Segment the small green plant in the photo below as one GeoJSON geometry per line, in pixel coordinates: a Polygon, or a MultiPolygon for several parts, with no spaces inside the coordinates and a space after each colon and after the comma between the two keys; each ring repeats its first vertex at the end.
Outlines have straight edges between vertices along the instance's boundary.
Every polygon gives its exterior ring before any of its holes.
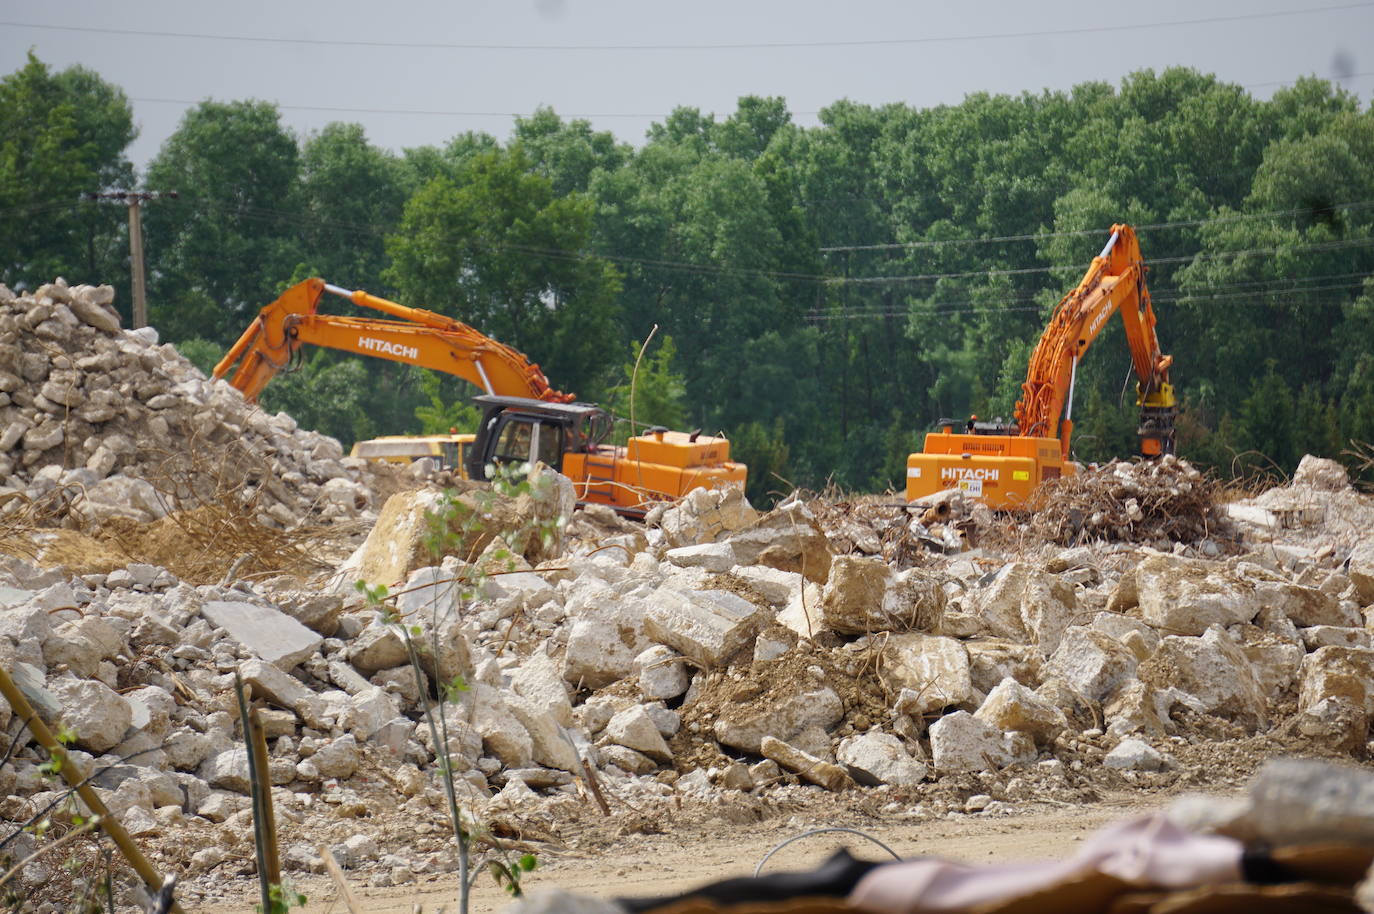
{"type": "MultiPolygon", "coordinates": [[[[272,884],[269,889],[270,907],[268,914],[288,914],[293,907],[304,907],[309,900],[306,895],[297,891],[288,881],[278,884],[272,884]]],[[[263,910],[260,903],[254,906],[259,913],[263,910]]]]}
{"type": "MultiPolygon", "coordinates": [[[[517,564],[515,552],[500,546],[488,551],[481,566],[477,565],[478,550],[492,539],[487,536],[498,498],[514,499],[523,495],[546,496],[553,481],[548,473],[533,477],[529,464],[499,464],[486,467],[491,488],[467,493],[462,499],[452,490],[444,492],[434,510],[426,512],[426,535],[424,543],[436,566],[447,556],[455,554],[464,562],[451,579],[429,582],[430,599],[426,605],[409,613],[413,616],[423,612],[429,628],[403,613],[397,601],[405,592],[393,594],[386,586],[357,581],[355,587],[402,639],[422,697],[428,688],[421,649],[427,648],[434,665],[433,702],[422,702],[424,719],[436,757],[436,768],[444,789],[448,815],[458,847],[460,897],[458,911],[467,914],[475,875],[484,869],[513,897],[522,895],[522,877],[536,868],[537,860],[531,853],[515,857],[459,804],[457,789],[460,776],[448,751],[449,740],[447,707],[458,702],[470,686],[460,674],[440,679],[437,661],[441,628],[461,618],[479,597],[495,565],[514,572],[517,564]],[[480,859],[474,859],[473,842],[480,837],[488,848],[480,859]]],[[[501,530],[508,543],[537,541],[546,549],[565,518],[557,517],[543,521],[531,520],[518,530],[501,530]]]]}

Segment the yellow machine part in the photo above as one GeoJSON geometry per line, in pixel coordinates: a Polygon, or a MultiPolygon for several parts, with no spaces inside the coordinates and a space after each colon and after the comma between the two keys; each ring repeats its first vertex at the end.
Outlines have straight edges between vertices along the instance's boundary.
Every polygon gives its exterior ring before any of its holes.
{"type": "Polygon", "coordinates": [[[386,436],[355,442],[349,456],[387,463],[406,464],[424,457],[434,457],[445,469],[456,470],[465,476],[464,468],[467,449],[475,441],[475,435],[468,433],[456,433],[451,435],[386,436]]]}
{"type": "Polygon", "coordinates": [[[626,448],[616,448],[613,453],[564,453],[562,473],[572,480],[579,500],[605,504],[617,509],[642,510],[664,496],[679,497],[697,488],[744,487],[747,473],[745,465],[729,460],[729,443],[726,439],[699,435],[694,442],[687,433],[667,431],[631,438],[626,448]]]}
{"type": "Polygon", "coordinates": [[[923,452],[909,455],[907,467],[906,496],[908,501],[917,501],[947,490],[957,489],[993,508],[1004,509],[1026,506],[1032,492],[1043,480],[1074,474],[1074,466],[1062,459],[1060,441],[1054,438],[1000,435],[958,434],[946,431],[928,433],[923,452]]]}

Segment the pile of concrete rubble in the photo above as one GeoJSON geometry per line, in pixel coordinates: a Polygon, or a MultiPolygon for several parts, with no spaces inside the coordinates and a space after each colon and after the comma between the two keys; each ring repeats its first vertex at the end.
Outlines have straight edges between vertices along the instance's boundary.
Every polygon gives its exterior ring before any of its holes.
{"type": "MultiPolygon", "coordinates": [[[[885,815],[995,814],[1040,797],[1081,798],[1103,783],[1156,787],[1226,775],[1196,760],[1205,745],[1253,738],[1324,754],[1364,757],[1374,700],[1374,646],[1366,613],[1374,606],[1374,503],[1351,488],[1339,464],[1307,457],[1292,485],[1223,508],[1239,532],[1229,544],[1136,542],[972,548],[949,517],[891,519],[795,496],[761,514],[736,490],[699,490],[634,525],[600,508],[574,512],[571,483],[545,468],[518,498],[471,487],[452,497],[428,487],[391,496],[351,558],[322,579],[265,578],[199,587],[147,562],[84,576],[10,556],[0,561],[0,663],[44,718],[73,734],[76,760],[161,870],[186,875],[184,901],[213,896],[222,877],[252,871],[247,765],[232,686],[237,673],[263,710],[285,865],[293,872],[320,870],[319,844],[375,885],[434,878],[456,865],[425,710],[444,693],[445,751],[461,776],[462,803],[497,836],[554,839],[567,822],[598,816],[597,792],[623,829],[645,829],[692,806],[747,805],[746,820],[769,815],[772,800],[819,802],[868,795],[885,815]],[[915,521],[939,548],[893,562],[883,548],[915,521]],[[446,555],[431,552],[435,512],[452,514],[446,555]],[[355,581],[389,587],[385,607],[367,604],[355,581]],[[407,636],[418,650],[419,676],[408,661],[407,636]]],[[[254,410],[226,385],[207,382],[172,351],[106,320],[107,291],[53,285],[21,299],[0,291],[0,367],[10,494],[73,484],[66,516],[101,524],[102,486],[129,486],[158,463],[136,440],[240,442],[265,468],[246,483],[274,493],[267,468],[286,492],[256,503],[273,523],[356,513],[361,476],[336,443],[254,410]]],[[[37,748],[24,742],[0,768],[0,816],[16,829],[60,796],[37,748]]],[[[46,885],[55,864],[37,860],[21,873],[26,886],[46,885]]],[[[5,852],[22,859],[38,839],[22,835],[5,852]]],[[[154,513],[127,493],[109,504],[154,513]]],[[[0,704],[0,723],[13,735],[20,723],[0,704]]]]}
{"type": "MultiPolygon", "coordinates": [[[[1374,655],[1363,609],[1374,602],[1374,542],[1344,552],[1273,544],[1221,561],[1181,546],[1169,553],[1122,544],[1008,556],[973,550],[900,571],[871,556],[838,553],[807,503],[794,499],[761,516],[735,491],[696,491],[643,528],[596,509],[573,515],[568,481],[546,470],[553,484],[486,514],[516,532],[533,520],[558,525],[559,535],[511,543],[493,534],[436,563],[425,550],[425,514],[442,506],[439,492],[424,490],[393,496],[331,591],[270,584],[192,587],[146,564],[82,578],[9,560],[0,595],[0,660],[44,716],[67,727],[109,805],[166,870],[199,873],[251,858],[246,752],[238,735],[231,686],[236,671],[264,706],[288,868],[317,870],[316,842],[329,841],[347,866],[370,867],[374,883],[403,882],[452,867],[432,744],[419,712],[440,684],[461,676],[470,688],[447,707],[448,745],[474,812],[512,833],[556,829],[560,817],[586,813],[590,777],[613,805],[624,802],[642,814],[687,799],[814,790],[878,789],[910,806],[951,778],[1004,770],[1035,782],[1081,783],[1094,765],[1131,777],[1166,778],[1209,721],[1237,737],[1275,730],[1325,751],[1363,756],[1374,697],[1374,655]],[[422,683],[408,664],[403,632],[350,587],[356,577],[396,586],[395,612],[420,631],[422,683]],[[409,818],[405,830],[370,829],[365,818],[399,810],[409,818]]],[[[4,817],[19,824],[55,796],[31,746],[0,769],[4,817]]],[[[986,794],[969,800],[979,810],[1007,805],[986,794]]]]}
{"type": "Polygon", "coordinates": [[[337,440],[299,428],[289,415],[268,415],[248,405],[226,382],[210,382],[169,344],[159,346],[155,329],[121,330],[111,287],[74,286],[59,280],[18,296],[0,284],[0,480],[0,520],[27,512],[69,527],[88,528],[118,517],[144,523],[230,492],[253,509],[259,523],[277,528],[290,527],[307,518],[325,521],[355,517],[372,504],[366,463],[346,457],[337,440]]]}

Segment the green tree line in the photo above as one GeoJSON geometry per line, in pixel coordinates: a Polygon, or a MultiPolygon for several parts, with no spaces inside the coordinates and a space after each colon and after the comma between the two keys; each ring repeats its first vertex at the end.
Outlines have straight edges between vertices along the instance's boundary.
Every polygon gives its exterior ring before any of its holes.
{"type": "MultiPolygon", "coordinates": [[[[636,361],[635,420],[726,433],[735,456],[751,464],[751,497],[800,485],[878,490],[901,485],[905,459],[938,417],[1010,416],[1030,353],[1059,297],[1074,286],[1116,221],[1138,227],[1164,347],[1181,395],[1179,453],[1225,472],[1250,464],[1290,470],[1304,452],[1338,456],[1351,440],[1374,440],[1374,116],[1357,98],[1325,80],[1303,77],[1265,101],[1212,76],[1181,67],[1020,96],[977,94],[943,107],[832,103],[812,128],[795,124],[783,98],[744,97],[726,118],[678,107],[634,146],[545,108],[517,120],[509,138],[464,132],[443,144],[392,152],[371,144],[360,124],[335,123],[302,137],[284,127],[275,105],[249,100],[194,105],[141,176],[125,157],[135,129],[125,93],[80,66],[57,72],[33,58],[0,82],[0,281],[22,289],[53,278],[128,286],[127,228],[119,208],[79,202],[80,193],[133,184],[181,192],[145,210],[150,316],[161,335],[207,367],[284,287],[312,275],[455,316],[528,354],[557,386],[630,415],[630,376],[636,361]]],[[[317,351],[269,387],[263,401],[342,439],[419,430],[456,415],[471,387],[381,360],[317,351]]],[[[1075,455],[1093,461],[1134,452],[1135,407],[1124,335],[1115,326],[1101,337],[1078,374],[1075,455]]]]}

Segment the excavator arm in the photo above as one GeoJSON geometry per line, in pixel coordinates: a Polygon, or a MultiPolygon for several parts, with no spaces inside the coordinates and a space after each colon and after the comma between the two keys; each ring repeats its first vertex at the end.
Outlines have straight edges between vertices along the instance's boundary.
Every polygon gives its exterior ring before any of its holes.
{"type": "Polygon", "coordinates": [[[1141,409],[1141,450],[1147,457],[1173,452],[1173,418],[1178,410],[1169,377],[1172,356],[1162,354],[1155,330],[1156,319],[1144,278],[1145,268],[1135,232],[1129,225],[1114,225],[1110,239],[1076,288],[1062,299],[1032,355],[1015,413],[1020,435],[1059,439],[1062,459],[1068,460],[1072,428],[1072,401],[1078,364],[1114,312],[1121,313],[1137,382],[1137,404],[1141,409]]]}
{"type": "Polygon", "coordinates": [[[304,344],[315,345],[415,365],[462,377],[488,393],[557,403],[571,402],[575,397],[552,389],[542,371],[517,351],[490,338],[465,323],[427,310],[410,308],[362,291],[345,290],[313,277],[291,287],[260,313],[212,372],[215,378],[223,378],[238,364],[229,382],[251,402],[304,344]],[[325,292],[344,298],[358,306],[382,312],[397,320],[346,317],[317,313],[325,292]]]}

